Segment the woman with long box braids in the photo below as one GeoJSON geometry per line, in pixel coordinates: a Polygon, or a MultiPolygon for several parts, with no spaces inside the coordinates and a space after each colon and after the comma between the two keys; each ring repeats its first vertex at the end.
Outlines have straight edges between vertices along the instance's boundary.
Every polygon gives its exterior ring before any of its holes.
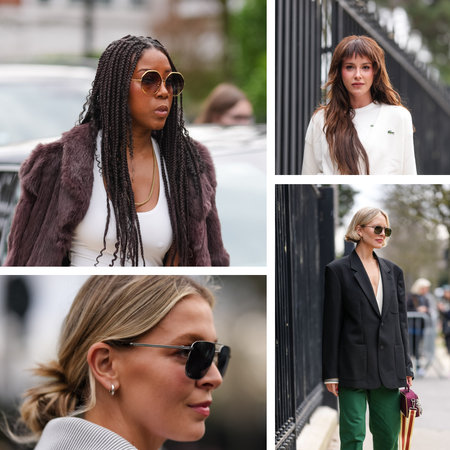
{"type": "Polygon", "coordinates": [[[14,217],[8,244],[8,254],[5,265],[18,266],[53,266],[69,264],[75,266],[111,265],[132,266],[144,265],[229,266],[229,256],[223,246],[220,223],[215,203],[216,179],[212,158],[206,148],[190,138],[184,126],[181,92],[184,86],[183,76],[177,70],[168,52],[158,40],[147,37],[127,36],[110,44],[101,57],[92,87],[78,124],[58,141],[45,145],[39,144],[20,169],[22,193],[14,217]]]}

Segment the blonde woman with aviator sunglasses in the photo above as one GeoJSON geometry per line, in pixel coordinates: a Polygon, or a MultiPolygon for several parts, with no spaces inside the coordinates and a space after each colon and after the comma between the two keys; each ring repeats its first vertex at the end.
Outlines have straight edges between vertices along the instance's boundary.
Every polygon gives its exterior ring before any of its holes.
{"type": "Polygon", "coordinates": [[[19,442],[37,442],[36,450],[60,448],[67,450],[87,449],[92,450],[158,450],[167,439],[178,441],[195,441],[203,436],[214,392],[222,383],[230,356],[230,348],[218,343],[212,315],[213,297],[210,291],[189,278],[180,276],[94,276],[87,280],[78,293],[64,322],[57,359],[36,367],[35,373],[44,379],[24,394],[25,401],[21,409],[22,420],[29,431],[25,436],[9,436],[19,442]]]}

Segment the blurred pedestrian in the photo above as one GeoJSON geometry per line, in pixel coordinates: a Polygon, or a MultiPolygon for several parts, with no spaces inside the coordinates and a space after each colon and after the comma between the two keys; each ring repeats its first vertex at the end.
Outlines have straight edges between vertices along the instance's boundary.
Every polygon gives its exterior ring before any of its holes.
{"type": "Polygon", "coordinates": [[[366,430],[365,419],[367,402],[370,412],[370,429],[373,436],[373,450],[397,450],[400,429],[399,392],[397,388],[412,384],[413,372],[409,351],[403,271],[393,263],[377,256],[374,250],[386,246],[392,231],[387,214],[378,208],[366,207],[359,210],[352,219],[347,229],[346,240],[357,244],[355,249],[350,255],[334,261],[325,268],[325,295],[323,315],[323,378],[328,390],[339,398],[341,450],[362,450],[366,430]]]}
{"type": "Polygon", "coordinates": [[[212,123],[220,125],[250,125],[254,123],[253,108],[243,91],[231,84],[225,83],[219,85],[209,94],[202,107],[202,111],[200,115],[195,121],[195,123],[212,123]]]}
{"type": "MultiPolygon", "coordinates": [[[[429,290],[431,284],[428,279],[420,278],[415,281],[407,298],[407,311],[416,312],[429,315],[430,307],[429,300],[425,295],[429,290]]],[[[421,365],[421,357],[422,355],[421,346],[423,339],[425,324],[424,318],[417,317],[408,319],[409,329],[411,355],[412,353],[416,360],[417,376],[425,376],[425,370],[421,365]]]]}
{"type": "Polygon", "coordinates": [[[54,143],[38,146],[20,169],[22,193],[15,213],[8,244],[8,254],[5,265],[16,266],[50,266],[67,265],[78,266],[136,265],[227,266],[230,258],[223,246],[220,224],[215,202],[216,176],[211,156],[204,146],[190,138],[184,126],[181,97],[185,79],[177,70],[168,52],[160,42],[152,38],[127,36],[110,44],[100,58],[96,75],[79,124],[54,143]]]}
{"type": "Polygon", "coordinates": [[[443,301],[438,303],[438,308],[441,314],[442,324],[442,332],[444,336],[447,348],[448,353],[450,354],[450,286],[448,285],[444,287],[444,295],[442,299],[443,301]]]}
{"type": "Polygon", "coordinates": [[[24,436],[9,435],[19,442],[34,442],[39,440],[35,450],[60,449],[70,450],[85,449],[105,450],[160,449],[165,440],[192,441],[200,439],[205,431],[205,420],[209,415],[213,391],[220,386],[228,364],[231,349],[218,343],[212,315],[213,297],[211,292],[188,277],[172,276],[93,276],[83,285],[76,297],[64,322],[57,359],[37,366],[34,373],[43,378],[24,394],[25,401],[21,408],[22,419],[29,433],[24,436]]]}
{"type": "Polygon", "coordinates": [[[325,88],[327,93],[328,102],[315,110],[306,133],[302,175],[328,174],[349,175],[361,174],[374,175],[416,175],[416,167],[413,143],[413,127],[411,115],[403,105],[400,96],[392,87],[386,69],[384,52],[374,40],[366,36],[347,36],[339,43],[334,52],[325,88]]]}

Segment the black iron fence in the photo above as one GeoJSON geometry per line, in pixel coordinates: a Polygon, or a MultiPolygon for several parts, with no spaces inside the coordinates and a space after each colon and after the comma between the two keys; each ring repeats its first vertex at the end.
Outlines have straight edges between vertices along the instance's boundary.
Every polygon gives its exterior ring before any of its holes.
{"type": "Polygon", "coordinates": [[[333,188],[323,188],[319,189],[309,185],[276,185],[276,395],[276,449],[293,450],[298,436],[317,406],[321,404],[323,393],[323,384],[321,380],[321,347],[324,266],[334,259],[334,229],[333,188]]]}
{"type": "Polygon", "coordinates": [[[448,152],[450,139],[450,89],[434,81],[430,69],[402,50],[393,39],[392,35],[379,25],[376,13],[369,13],[365,0],[278,0],[276,6],[276,174],[300,174],[303,156],[304,138],[311,115],[321,100],[321,87],[325,82],[333,50],[343,37],[354,34],[371,36],[385,50],[387,69],[392,83],[411,112],[415,128],[414,141],[418,174],[450,174],[450,152],[448,152]]]}

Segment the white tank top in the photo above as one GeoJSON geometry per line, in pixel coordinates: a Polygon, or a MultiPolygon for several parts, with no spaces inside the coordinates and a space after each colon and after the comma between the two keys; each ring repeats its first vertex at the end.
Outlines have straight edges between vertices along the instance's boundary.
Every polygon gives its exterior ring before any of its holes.
{"type": "MultiPolygon", "coordinates": [[[[106,193],[102,177],[95,159],[94,164],[94,178],[93,189],[88,210],[84,218],[75,230],[72,241],[70,258],[72,266],[94,266],[103,246],[103,239],[107,216],[106,193]]],[[[145,266],[162,266],[164,258],[172,243],[172,231],[168,207],[161,170],[161,161],[159,148],[157,142],[152,139],[154,149],[158,164],[160,186],[158,202],[154,209],[150,211],[137,213],[140,226],[145,262],[145,266]]],[[[98,266],[107,266],[111,264],[116,242],[116,224],[112,206],[110,202],[111,214],[108,232],[106,238],[106,249],[99,261],[98,266]]],[[[97,139],[97,148],[100,149],[101,133],[97,139]]],[[[114,264],[116,266],[120,266],[120,254],[114,264]]],[[[143,265],[141,256],[139,254],[139,265],[143,265]]],[[[131,262],[126,262],[126,266],[131,266],[131,262]]]]}

